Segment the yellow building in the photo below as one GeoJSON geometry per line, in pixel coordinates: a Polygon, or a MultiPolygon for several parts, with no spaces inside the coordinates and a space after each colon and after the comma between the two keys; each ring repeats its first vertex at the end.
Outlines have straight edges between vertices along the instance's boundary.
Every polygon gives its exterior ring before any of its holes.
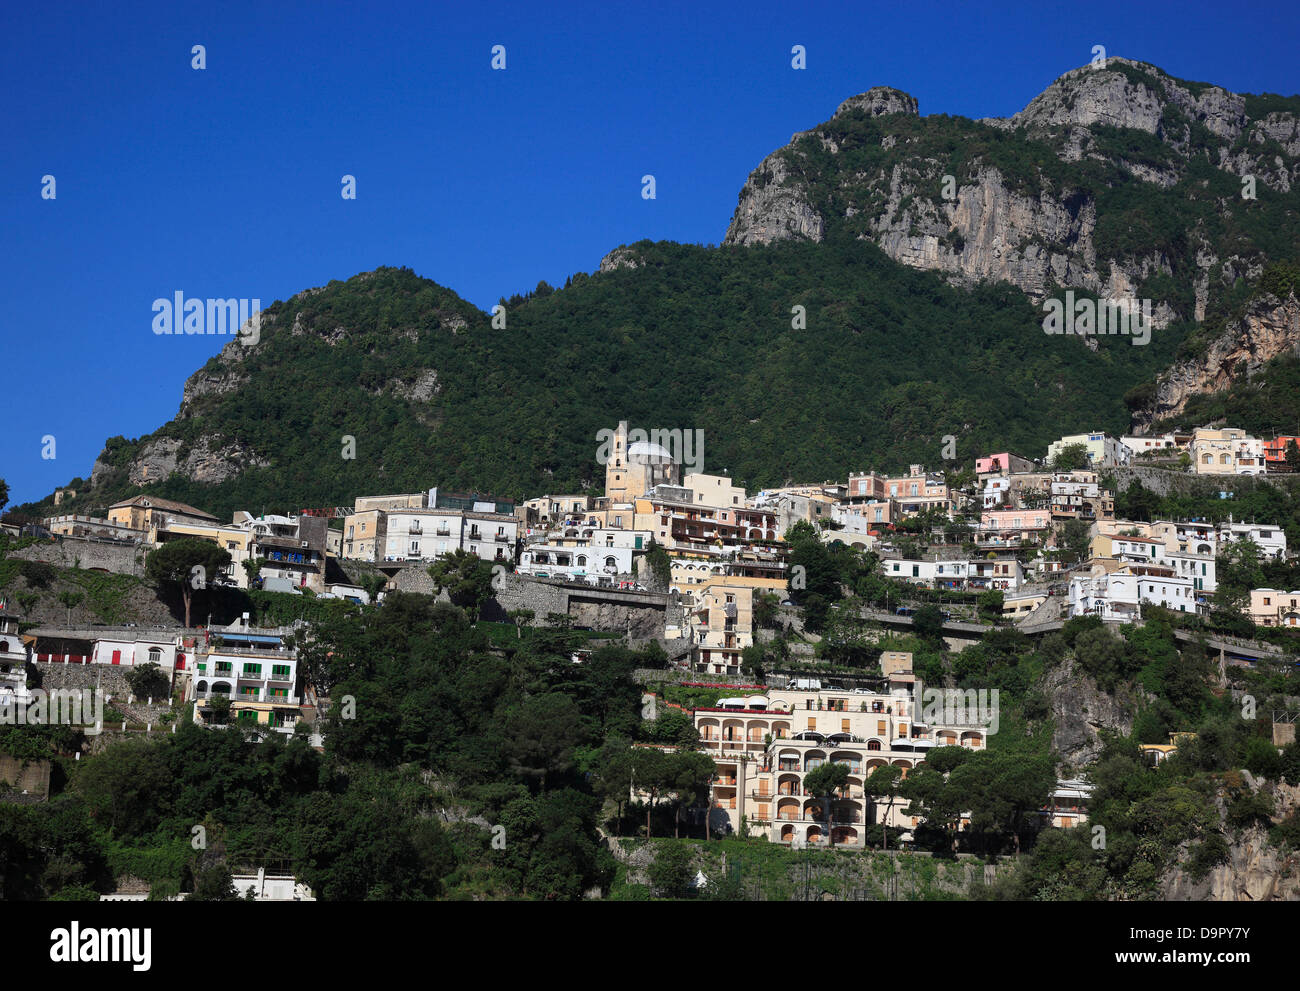
{"type": "Polygon", "coordinates": [[[874,800],[863,791],[866,780],[879,765],[896,765],[902,777],[924,761],[929,750],[937,745],[985,749],[988,729],[979,725],[930,726],[920,720],[921,683],[908,671],[896,670],[889,678],[887,692],[783,689],[752,696],[720,699],[717,706],[695,710],[694,719],[704,751],[713,757],[718,771],[711,790],[712,808],[719,809],[734,832],[745,822],[751,833],[789,845],[822,845],[832,838],[836,846],[863,847],[865,825],[883,822],[903,831],[917,824],[903,812],[907,800],[874,800]],[[803,785],[806,774],[828,761],[846,765],[849,774],[844,792],[825,808],[825,797],[811,794],[803,785]]]}
{"type": "Polygon", "coordinates": [[[1271,627],[1300,627],[1300,590],[1286,591],[1268,588],[1260,588],[1251,590],[1247,613],[1251,621],[1257,625],[1271,627]]]}
{"type": "Polygon", "coordinates": [[[637,435],[644,435],[645,431],[635,430],[629,434],[627,421],[621,421],[612,439],[606,466],[605,497],[615,503],[628,502],[641,496],[655,486],[661,484],[677,484],[680,477],[680,466],[669,449],[651,440],[636,440],[637,435]]]}
{"type": "Polygon", "coordinates": [[[712,674],[734,674],[739,673],[742,651],[753,644],[753,612],[754,590],[751,586],[734,583],[726,577],[712,579],[696,590],[691,622],[696,646],[695,652],[698,669],[712,674]]]}
{"type": "Polygon", "coordinates": [[[110,506],[107,515],[108,521],[133,530],[150,531],[172,519],[178,522],[190,522],[202,524],[215,524],[219,522],[215,516],[183,503],[148,495],[138,495],[110,506]]]}

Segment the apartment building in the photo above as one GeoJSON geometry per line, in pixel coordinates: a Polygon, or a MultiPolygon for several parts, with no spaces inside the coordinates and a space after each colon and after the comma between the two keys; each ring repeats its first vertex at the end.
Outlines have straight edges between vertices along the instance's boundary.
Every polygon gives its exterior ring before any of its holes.
{"type": "Polygon", "coordinates": [[[1164,433],[1166,434],[1144,436],[1130,435],[1122,436],[1121,441],[1134,455],[1161,452],[1176,452],[1181,445],[1173,433],[1164,433]]]}
{"type": "Polygon", "coordinates": [[[911,465],[908,475],[889,478],[886,483],[887,497],[897,503],[903,516],[915,515],[930,509],[936,509],[949,514],[957,508],[954,494],[949,489],[942,475],[927,474],[922,465],[911,465]]]}
{"type": "Polygon", "coordinates": [[[1287,544],[1285,531],[1281,527],[1274,524],[1239,523],[1230,521],[1218,524],[1218,536],[1220,545],[1243,539],[1249,539],[1259,546],[1262,557],[1278,559],[1285,557],[1287,544]]]}
{"type": "Polygon", "coordinates": [[[326,551],[328,520],[317,516],[285,516],[266,514],[255,518],[244,512],[236,512],[235,525],[249,532],[248,557],[261,561],[260,580],[278,579],[295,587],[309,589],[318,594],[324,592],[327,555],[326,551]]]}
{"type": "Polygon", "coordinates": [[[1066,448],[1080,444],[1086,448],[1090,466],[1094,468],[1115,467],[1130,464],[1132,451],[1118,439],[1104,432],[1092,432],[1065,436],[1049,445],[1045,462],[1050,466],[1054,458],[1066,448]]]}
{"type": "Polygon", "coordinates": [[[212,697],[221,696],[231,700],[231,719],[258,725],[281,732],[292,733],[300,715],[301,699],[298,688],[297,654],[283,644],[287,630],[254,630],[237,624],[227,629],[214,628],[207,639],[197,647],[191,693],[195,704],[194,719],[199,725],[213,725],[207,716],[212,697]]]}
{"type": "MultiPolygon", "coordinates": [[[[228,525],[187,521],[183,518],[162,517],[148,534],[148,541],[157,545],[179,539],[199,539],[211,542],[226,550],[231,555],[231,562],[223,569],[224,577],[241,588],[247,588],[249,583],[248,573],[242,564],[251,558],[252,532],[250,525],[233,523],[228,525]]],[[[209,576],[210,581],[217,576],[209,576]]]]}
{"type": "Polygon", "coordinates": [[[991,559],[887,559],[881,562],[882,573],[887,577],[910,582],[930,588],[1015,591],[1024,583],[1024,566],[1013,556],[991,559]]]}
{"type": "Polygon", "coordinates": [[[1294,444],[1300,448],[1300,436],[1290,435],[1276,437],[1262,442],[1262,446],[1266,470],[1269,473],[1290,473],[1292,469],[1286,457],[1290,445],[1294,444]]]}
{"type": "Polygon", "coordinates": [[[422,508],[391,510],[387,514],[384,537],[375,543],[382,551],[382,561],[430,561],[459,550],[469,551],[488,561],[514,564],[519,522],[514,514],[476,512],[458,509],[422,508]]]}
{"type": "MultiPolygon", "coordinates": [[[[343,539],[339,556],[343,558],[370,561],[376,561],[379,550],[383,547],[387,534],[386,529],[388,509],[377,509],[359,510],[344,519],[343,539]]],[[[399,508],[419,508],[417,507],[395,507],[399,508]]]]}
{"type": "Polygon", "coordinates": [[[354,503],[354,513],[358,514],[376,511],[385,511],[408,508],[422,508],[428,505],[428,492],[421,492],[391,495],[363,496],[357,498],[354,503]]]}
{"type": "Polygon", "coordinates": [[[1213,554],[1171,550],[1163,536],[1146,537],[1125,533],[1099,533],[1093,536],[1090,547],[1091,558],[1095,561],[1115,561],[1117,567],[1127,564],[1151,564],[1171,568],[1178,577],[1190,579],[1198,602],[1217,589],[1216,562],[1213,554]]]}
{"type": "Polygon", "coordinates": [[[852,505],[855,505],[888,499],[888,478],[875,472],[864,472],[862,473],[850,473],[848,477],[847,490],[843,500],[852,505]]]}
{"type": "Polygon", "coordinates": [[[695,646],[696,669],[714,674],[739,674],[742,651],[753,644],[753,605],[755,588],[723,577],[711,579],[693,593],[695,604],[691,611],[690,620],[695,646]]]}
{"type": "Polygon", "coordinates": [[[1088,482],[1065,474],[1050,482],[1051,513],[1055,520],[1078,519],[1089,521],[1112,519],[1114,515],[1114,494],[1098,485],[1094,475],[1088,482]]]}
{"type": "Polygon", "coordinates": [[[722,551],[774,544],[778,541],[778,516],[774,510],[740,506],[718,507],[693,504],[689,490],[678,487],[661,486],[635,501],[634,529],[652,532],[657,543],[669,550],[722,551]]]}
{"type": "Polygon", "coordinates": [[[1241,428],[1199,428],[1194,431],[1189,450],[1194,470],[1197,475],[1256,475],[1266,473],[1264,441],[1250,436],[1241,428]]]}
{"type": "Polygon", "coordinates": [[[578,494],[549,496],[548,495],[524,501],[521,506],[527,515],[525,523],[543,528],[553,527],[569,521],[585,521],[593,500],[589,496],[578,494]]]}
{"type": "Polygon", "coordinates": [[[1069,587],[1069,616],[1096,615],[1107,621],[1132,622],[1140,618],[1141,603],[1148,603],[1175,611],[1193,613],[1197,612],[1197,593],[1192,579],[1181,576],[1171,567],[1151,564],[1125,564],[1110,572],[1072,578],[1069,587]]]}
{"type": "Polygon", "coordinates": [[[887,690],[879,692],[825,688],[773,689],[764,694],[721,699],[716,707],[696,709],[694,719],[704,751],[713,757],[718,771],[710,789],[712,807],[723,811],[733,832],[746,823],[751,833],[775,843],[864,847],[866,824],[884,822],[902,831],[916,824],[903,813],[907,801],[875,802],[863,790],[864,782],[878,765],[898,765],[903,776],[923,762],[931,747],[953,745],[983,750],[987,744],[988,727],[981,725],[926,725],[919,708],[923,685],[907,668],[887,672],[887,690]],[[804,786],[805,775],[828,761],[846,765],[849,775],[844,793],[825,807],[825,796],[811,794],[804,786]]]}
{"type": "Polygon", "coordinates": [[[30,700],[26,677],[27,650],[19,631],[19,614],[9,608],[6,599],[0,597],[0,705],[25,704],[30,700]]]}
{"type": "Polygon", "coordinates": [[[1031,472],[1037,471],[1039,466],[1031,460],[1008,452],[1004,452],[977,458],[975,468],[977,476],[982,480],[987,476],[996,475],[1006,475],[1031,472]]]}
{"type": "Polygon", "coordinates": [[[1246,607],[1247,616],[1255,625],[1273,627],[1300,627],[1300,590],[1290,592],[1268,588],[1251,590],[1250,600],[1246,607]]]}
{"type": "Polygon", "coordinates": [[[682,486],[690,490],[693,496],[692,503],[711,506],[745,506],[747,497],[744,488],[734,485],[732,478],[724,475],[714,475],[702,473],[689,473],[682,479],[682,486]]]}
{"type": "Polygon", "coordinates": [[[137,530],[123,524],[106,519],[73,514],[49,517],[43,520],[43,524],[53,535],[60,536],[120,540],[145,540],[148,535],[146,531],[137,530]]]}
{"type": "Polygon", "coordinates": [[[215,516],[183,503],[148,495],[139,495],[119,502],[109,507],[107,517],[109,522],[136,531],[151,531],[169,518],[179,522],[214,524],[218,522],[215,516]]]}
{"type": "Polygon", "coordinates": [[[1037,541],[1045,537],[1052,526],[1052,514],[1047,510],[1007,509],[995,509],[982,512],[975,536],[977,544],[1002,545],[1015,545],[1037,541]]]}

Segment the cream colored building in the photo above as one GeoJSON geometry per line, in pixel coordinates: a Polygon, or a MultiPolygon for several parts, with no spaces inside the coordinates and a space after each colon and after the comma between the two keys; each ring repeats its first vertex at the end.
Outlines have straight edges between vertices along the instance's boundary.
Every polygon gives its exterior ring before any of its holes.
{"type": "Polygon", "coordinates": [[[692,503],[713,506],[744,506],[746,502],[746,494],[744,488],[733,485],[732,477],[699,473],[686,474],[682,486],[692,491],[692,503]]]}
{"type": "Polygon", "coordinates": [[[1263,440],[1250,436],[1241,428],[1225,428],[1219,429],[1199,428],[1194,431],[1189,451],[1195,473],[1199,475],[1261,475],[1266,473],[1263,440]]]}
{"type": "Polygon", "coordinates": [[[680,465],[666,447],[650,441],[630,442],[627,421],[621,421],[613,436],[606,466],[605,497],[612,502],[624,503],[634,500],[659,484],[678,484],[680,477],[680,465]]]}
{"type": "Polygon", "coordinates": [[[1286,591],[1268,588],[1259,588],[1251,591],[1247,612],[1251,621],[1257,625],[1271,627],[1300,627],[1300,590],[1286,591]]]}
{"type": "Polygon", "coordinates": [[[722,698],[716,707],[696,709],[694,719],[704,751],[714,758],[718,771],[711,790],[712,806],[724,815],[731,829],[738,832],[743,821],[752,833],[776,842],[798,846],[827,844],[832,832],[835,846],[864,847],[864,826],[885,821],[894,829],[909,830],[917,821],[903,813],[907,800],[873,801],[862,788],[876,766],[897,765],[903,777],[922,762],[932,747],[953,745],[977,750],[986,748],[989,728],[981,725],[928,725],[920,719],[921,682],[908,670],[896,669],[889,673],[886,692],[824,689],[811,690],[783,689],[746,697],[722,698]],[[845,764],[850,772],[844,793],[824,809],[824,796],[810,794],[803,784],[806,774],[827,761],[845,764]]]}
{"type": "Polygon", "coordinates": [[[358,497],[354,504],[354,512],[359,513],[377,510],[389,510],[411,508],[421,508],[427,505],[427,493],[423,492],[392,495],[366,496],[358,497]]]}
{"type": "Polygon", "coordinates": [[[753,612],[754,588],[748,584],[733,583],[730,578],[713,578],[694,592],[695,605],[691,614],[697,669],[712,674],[739,674],[742,651],[753,644],[753,612]]]}
{"type": "Polygon", "coordinates": [[[203,524],[215,524],[219,522],[215,516],[183,503],[148,495],[138,495],[110,506],[107,515],[108,521],[133,530],[148,531],[170,520],[203,524]]]}
{"type": "Polygon", "coordinates": [[[346,559],[356,559],[370,561],[376,560],[377,550],[383,546],[386,536],[386,524],[388,513],[380,508],[356,512],[344,520],[343,540],[340,556],[346,559]]]}

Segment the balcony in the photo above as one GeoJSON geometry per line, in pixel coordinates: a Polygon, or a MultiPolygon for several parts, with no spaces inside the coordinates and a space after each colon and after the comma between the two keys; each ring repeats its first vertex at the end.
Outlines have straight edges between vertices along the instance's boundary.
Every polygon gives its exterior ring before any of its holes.
{"type": "Polygon", "coordinates": [[[449,527],[445,526],[439,526],[435,531],[436,535],[441,536],[450,536],[451,531],[449,527]]]}
{"type": "Polygon", "coordinates": [[[505,543],[509,542],[510,538],[508,534],[502,533],[498,533],[493,538],[495,542],[505,543]]]}

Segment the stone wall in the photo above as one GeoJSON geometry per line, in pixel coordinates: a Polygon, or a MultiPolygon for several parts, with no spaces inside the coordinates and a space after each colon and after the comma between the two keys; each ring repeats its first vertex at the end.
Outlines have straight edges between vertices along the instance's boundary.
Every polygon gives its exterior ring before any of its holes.
{"type": "Polygon", "coordinates": [[[15,552],[10,556],[17,559],[44,561],[61,568],[80,568],[84,570],[100,570],[143,577],[147,548],[131,544],[72,537],[57,537],[54,541],[39,543],[15,552]]]}

